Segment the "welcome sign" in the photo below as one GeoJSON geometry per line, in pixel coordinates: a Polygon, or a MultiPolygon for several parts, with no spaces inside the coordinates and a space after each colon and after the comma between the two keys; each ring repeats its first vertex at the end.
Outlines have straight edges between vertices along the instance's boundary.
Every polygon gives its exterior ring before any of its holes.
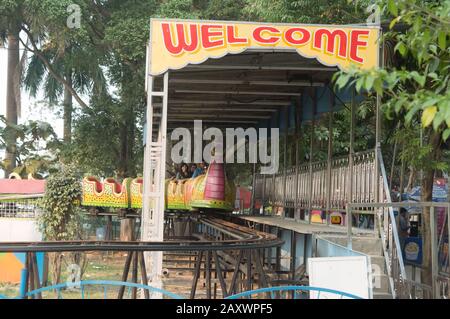
{"type": "Polygon", "coordinates": [[[251,48],[291,49],[295,50],[302,56],[309,58],[315,58],[321,63],[328,66],[336,66],[342,70],[346,70],[353,66],[363,69],[370,69],[378,66],[378,47],[379,27],[359,27],[320,25],[291,25],[236,22],[169,20],[151,19],[151,51],[150,74],[159,75],[170,69],[174,70],[182,68],[189,64],[199,64],[210,58],[219,58],[229,54],[237,54],[251,48]]]}

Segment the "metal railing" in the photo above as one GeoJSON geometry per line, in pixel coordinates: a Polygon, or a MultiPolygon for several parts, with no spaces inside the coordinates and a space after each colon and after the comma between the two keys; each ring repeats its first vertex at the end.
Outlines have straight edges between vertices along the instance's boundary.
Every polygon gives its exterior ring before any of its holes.
{"type": "MultiPolygon", "coordinates": [[[[128,296],[131,296],[131,290],[138,289],[161,294],[164,298],[177,299],[186,299],[185,297],[165,290],[146,285],[135,283],[117,281],[97,280],[91,280],[89,281],[70,282],[41,288],[28,292],[21,296],[11,297],[0,295],[0,299],[19,299],[39,297],[38,298],[64,299],[64,293],[70,298],[81,299],[108,299],[117,295],[111,288],[119,288],[128,287],[128,296]],[[86,289],[90,285],[92,289],[86,289]]],[[[306,286],[276,286],[241,292],[237,294],[229,296],[223,299],[259,298],[258,297],[273,299],[364,299],[360,297],[349,293],[326,288],[306,286]]]]}
{"type": "Polygon", "coordinates": [[[365,203],[376,202],[375,193],[375,150],[370,150],[353,154],[353,164],[350,168],[349,156],[338,157],[331,160],[302,164],[288,168],[273,175],[256,175],[255,180],[255,200],[260,202],[265,206],[271,205],[289,208],[313,209],[344,212],[349,198],[348,193],[351,178],[353,183],[352,201],[365,203]]]}
{"type": "Polygon", "coordinates": [[[96,299],[109,299],[112,293],[116,297],[116,293],[110,288],[128,288],[128,296],[130,297],[133,289],[136,290],[145,290],[151,293],[158,293],[165,297],[173,299],[185,299],[184,297],[165,290],[150,286],[136,283],[118,281],[98,280],[88,280],[90,281],[68,282],[59,284],[40,288],[27,292],[20,296],[12,298],[9,298],[5,296],[0,296],[0,299],[15,299],[36,298],[41,299],[45,292],[48,296],[46,297],[53,299],[64,299],[64,293],[71,296],[69,298],[84,299],[89,299],[89,297],[93,297],[96,299]],[[94,288],[90,290],[85,288],[89,286],[94,288]]]}
{"type": "MultiPolygon", "coordinates": [[[[446,202],[396,202],[394,203],[352,203],[348,205],[347,214],[350,219],[353,213],[363,211],[367,214],[371,214],[378,219],[378,225],[382,242],[383,251],[386,262],[386,271],[390,280],[391,292],[395,298],[448,298],[449,294],[448,281],[449,283],[448,266],[450,263],[450,256],[444,245],[445,241],[445,234],[447,234],[447,243],[450,229],[450,203],[446,202]],[[404,248],[400,240],[398,228],[397,226],[398,222],[393,209],[397,210],[402,207],[409,209],[419,209],[419,213],[423,210],[429,211],[430,216],[431,252],[431,259],[432,287],[426,285],[407,275],[403,252],[404,248]],[[437,208],[446,213],[442,225],[438,225],[437,221],[438,213],[437,208]]],[[[351,239],[353,235],[353,231],[351,227],[347,227],[348,230],[347,235],[351,245],[351,239]]]]}
{"type": "Polygon", "coordinates": [[[39,195],[40,196],[26,196],[28,197],[20,196],[16,196],[0,197],[0,218],[35,218],[42,213],[42,209],[38,205],[38,200],[43,196],[39,195]]]}
{"type": "Polygon", "coordinates": [[[307,286],[279,286],[275,287],[270,287],[247,291],[230,296],[224,299],[233,299],[252,298],[252,296],[257,298],[276,299],[345,299],[364,299],[360,297],[346,292],[326,288],[307,286]]]}

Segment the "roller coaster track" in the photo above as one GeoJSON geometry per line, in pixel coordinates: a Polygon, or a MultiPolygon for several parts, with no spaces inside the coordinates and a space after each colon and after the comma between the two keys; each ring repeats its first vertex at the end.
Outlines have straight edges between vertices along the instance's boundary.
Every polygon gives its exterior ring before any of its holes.
{"type": "MultiPolygon", "coordinates": [[[[37,252],[92,252],[96,251],[121,252],[127,252],[121,282],[114,283],[120,286],[117,299],[123,299],[126,285],[131,288],[131,299],[137,298],[137,286],[131,287],[128,278],[131,269],[132,285],[139,283],[138,271],[140,267],[141,279],[144,286],[148,285],[144,252],[173,252],[177,255],[181,252],[195,252],[195,267],[191,269],[193,273],[192,281],[189,285],[191,299],[195,298],[198,284],[203,270],[206,275],[206,297],[211,298],[213,294],[212,283],[212,272],[218,277],[223,297],[230,295],[241,290],[239,285],[243,275],[249,290],[256,281],[260,287],[268,287],[268,282],[261,251],[267,248],[280,247],[284,242],[276,236],[226,221],[224,215],[217,217],[210,212],[206,214],[197,213],[189,214],[185,212],[176,216],[168,214],[168,218],[181,217],[186,224],[194,225],[195,232],[188,231],[189,235],[184,231],[182,237],[169,237],[165,240],[160,242],[134,241],[97,241],[21,242],[0,243],[0,252],[27,253],[26,261],[27,275],[24,286],[24,292],[20,295],[25,298],[33,293],[33,298],[42,298],[41,292],[48,288],[41,288],[38,281],[37,252]],[[222,273],[233,275],[225,280],[222,273]]],[[[146,299],[150,297],[150,291],[144,291],[146,299]]]]}
{"type": "Polygon", "coordinates": [[[128,242],[118,241],[56,241],[34,242],[16,242],[0,243],[0,252],[64,252],[87,251],[202,251],[235,250],[260,249],[265,248],[276,247],[282,245],[283,241],[272,234],[265,233],[216,218],[198,215],[194,217],[197,222],[207,227],[214,232],[224,234],[234,239],[218,240],[194,240],[191,238],[177,238],[173,240],[155,242],[141,241],[132,241],[128,242]]]}

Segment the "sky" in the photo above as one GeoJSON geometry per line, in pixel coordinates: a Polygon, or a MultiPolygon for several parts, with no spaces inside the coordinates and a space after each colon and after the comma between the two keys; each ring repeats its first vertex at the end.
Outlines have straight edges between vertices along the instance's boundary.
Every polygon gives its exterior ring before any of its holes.
{"type": "MultiPolygon", "coordinates": [[[[38,96],[35,98],[31,98],[27,93],[22,90],[21,94],[22,104],[22,113],[18,123],[25,123],[29,120],[41,120],[50,123],[59,137],[62,138],[63,134],[63,122],[62,118],[59,118],[56,112],[40,106],[35,103],[42,101],[43,97],[42,92],[38,92],[38,96]]],[[[7,58],[8,49],[0,47],[0,114],[6,116],[6,102],[7,58]]],[[[0,170],[0,179],[4,176],[4,172],[0,170]]],[[[0,157],[3,158],[4,152],[0,150],[0,157]]]]}

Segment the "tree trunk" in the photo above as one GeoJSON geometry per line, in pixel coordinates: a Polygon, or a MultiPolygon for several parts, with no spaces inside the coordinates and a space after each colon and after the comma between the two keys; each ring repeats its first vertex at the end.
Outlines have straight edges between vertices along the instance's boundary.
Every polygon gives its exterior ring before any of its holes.
{"type": "Polygon", "coordinates": [[[417,173],[415,169],[416,168],[410,167],[409,172],[408,183],[405,189],[405,193],[406,191],[407,193],[411,191],[415,182],[417,173]]]}
{"type": "MultiPolygon", "coordinates": [[[[14,30],[10,30],[7,41],[8,41],[8,58],[7,81],[7,96],[6,119],[9,124],[17,124],[18,114],[18,107],[17,102],[20,97],[20,85],[19,38],[19,27],[14,30]]],[[[6,142],[7,145],[5,155],[6,164],[5,177],[7,177],[13,170],[16,166],[16,136],[10,136],[6,142]]]]}
{"type": "MultiPolygon", "coordinates": [[[[71,143],[71,138],[72,120],[73,106],[72,95],[69,90],[65,87],[64,88],[64,97],[63,108],[64,106],[63,115],[64,127],[63,138],[65,143],[71,143]]],[[[66,80],[69,85],[72,86],[72,75],[70,71],[66,73],[66,80]]]]}
{"type": "Polygon", "coordinates": [[[127,177],[128,171],[128,130],[126,125],[126,121],[120,125],[120,152],[119,156],[118,175],[119,178],[123,178],[127,177]]]}
{"type": "MultiPolygon", "coordinates": [[[[433,261],[431,257],[431,224],[430,207],[423,208],[422,221],[423,257],[423,266],[421,274],[422,283],[430,286],[431,288],[433,282],[432,273],[432,263],[438,261],[433,261]]],[[[432,202],[432,193],[435,173],[435,169],[424,169],[424,173],[422,182],[421,201],[424,202],[432,202]]],[[[432,150],[430,156],[430,160],[435,161],[439,160],[441,156],[441,132],[435,132],[433,131],[429,133],[429,142],[432,147],[432,150]]]]}
{"type": "Polygon", "coordinates": [[[130,177],[134,177],[135,172],[133,166],[133,149],[135,141],[135,125],[134,112],[133,108],[130,108],[123,121],[120,128],[120,152],[118,176],[120,178],[130,177]]]}

